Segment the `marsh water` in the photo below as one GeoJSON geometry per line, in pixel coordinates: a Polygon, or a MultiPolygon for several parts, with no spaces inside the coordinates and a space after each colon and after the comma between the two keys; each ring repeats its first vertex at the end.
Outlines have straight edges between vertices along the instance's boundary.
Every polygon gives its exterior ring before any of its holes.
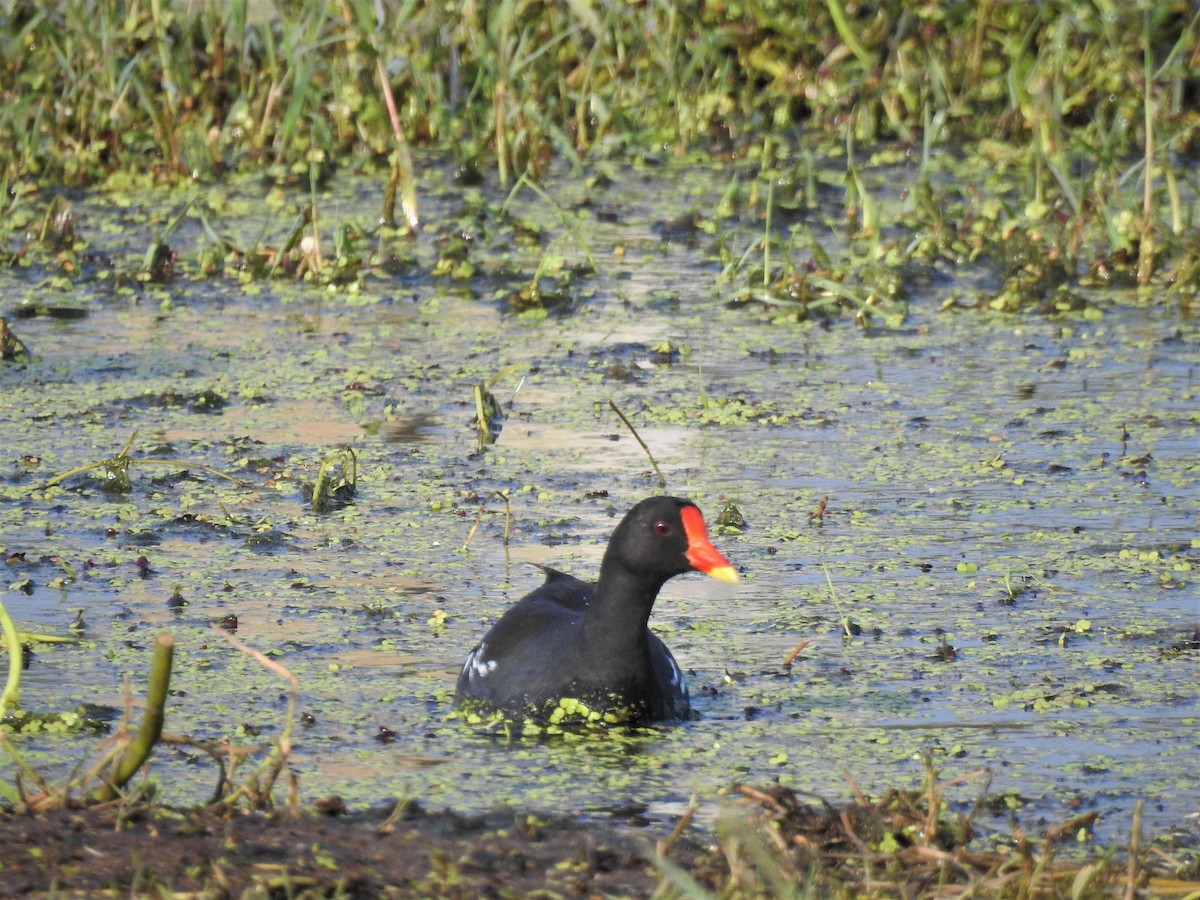
{"type": "MultiPolygon", "coordinates": [[[[778,305],[730,302],[739,290],[714,259],[714,235],[672,225],[721,197],[726,173],[664,170],[628,172],[585,190],[553,183],[549,192],[582,217],[566,239],[561,215],[528,193],[513,208],[546,229],[540,244],[523,245],[486,213],[506,197],[498,188],[450,189],[426,198],[427,231],[415,240],[359,238],[359,251],[404,261],[370,270],[357,291],[267,279],[186,274],[212,241],[193,214],[170,238],[180,273],[165,285],[116,279],[179,208],[179,199],[151,192],[69,198],[91,262],[72,278],[29,266],[0,271],[6,314],[34,358],[0,367],[4,474],[0,540],[9,563],[4,604],[21,629],[78,639],[36,646],[22,681],[22,708],[46,715],[90,703],[118,711],[142,693],[153,635],[168,630],[178,642],[167,731],[258,748],[272,742],[286,725],[288,683],[227,644],[209,624],[235,614],[237,638],[288,668],[301,685],[290,766],[305,800],[337,793],[355,806],[400,797],[466,811],[500,804],[669,826],[694,795],[708,818],[736,784],[784,783],[833,801],[921,785],[932,763],[960,811],[999,833],[1032,832],[1094,810],[1100,840],[1124,840],[1140,799],[1148,831],[1197,833],[1197,657],[1200,478],[1200,323],[1171,304],[1108,288],[1083,313],[1001,314],[943,304],[952,292],[989,276],[966,263],[910,285],[906,315],[860,327],[847,317],[807,320],[778,305]],[[743,582],[732,586],[690,575],[667,584],[651,621],[688,674],[696,719],[643,731],[509,743],[447,719],[457,667],[491,621],[541,579],[532,561],[593,577],[609,532],[626,508],[659,488],[646,457],[608,402],[629,416],[675,493],[696,499],[743,582]],[[502,295],[549,250],[596,263],[548,313],[516,313],[502,295]],[[357,453],[357,495],[320,515],[305,500],[323,459],[346,445],[357,453]],[[179,466],[130,465],[127,491],[98,469],[45,489],[53,476],[116,455],[135,433],[128,455],[181,460],[179,466]],[[441,231],[476,240],[474,277],[431,277],[441,231]],[[472,389],[484,383],[504,408],[496,442],[480,448],[472,389]],[[727,502],[745,517],[744,529],[714,525],[727,502]]],[[[254,186],[204,188],[205,207],[240,244],[280,242],[306,192],[254,186]]],[[[202,803],[216,784],[216,766],[197,748],[163,746],[147,772],[165,803],[202,803]]],[[[51,780],[63,778],[98,742],[94,733],[17,735],[22,756],[51,780]]],[[[345,176],[317,199],[328,227],[369,222],[379,209],[380,180],[345,176]]],[[[759,253],[757,227],[727,223],[732,254],[759,253]]],[[[850,253],[831,230],[825,249],[850,253]]]]}

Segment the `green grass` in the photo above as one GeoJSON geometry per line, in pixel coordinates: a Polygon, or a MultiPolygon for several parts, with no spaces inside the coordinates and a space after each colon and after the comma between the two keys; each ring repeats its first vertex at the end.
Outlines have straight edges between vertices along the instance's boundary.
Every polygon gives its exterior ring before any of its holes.
{"type": "Polygon", "coordinates": [[[1003,287],[961,304],[1001,310],[1080,308],[1076,288],[1126,282],[1155,288],[1155,297],[1192,304],[1200,287],[1200,241],[1196,236],[1197,172],[1185,163],[1200,145],[1200,14],[1187,2],[1082,5],[1077,2],[944,4],[806,2],[597,4],[385,2],[361,0],[176,5],[157,0],[121,7],[92,0],[69,0],[51,7],[17,1],[0,22],[0,211],[14,236],[32,220],[56,221],[38,194],[58,185],[126,184],[131,173],[170,184],[218,180],[229,171],[251,171],[310,185],[315,199],[305,218],[313,236],[297,267],[269,259],[268,274],[312,273],[318,283],[345,283],[358,277],[358,256],[322,256],[317,205],[319,191],[340,166],[379,172],[388,181],[380,222],[419,225],[421,197],[435,187],[414,163],[413,147],[453,154],[468,170],[490,168],[501,186],[535,185],[558,160],[575,169],[608,157],[740,162],[758,173],[751,183],[734,183],[718,210],[761,223],[762,243],[723,262],[743,296],[804,316],[840,307],[864,324],[877,305],[902,318],[903,266],[996,259],[1003,287]],[[823,266],[824,251],[808,229],[775,225],[780,210],[829,208],[818,196],[813,155],[844,167],[841,225],[854,243],[848,265],[823,266]],[[881,216],[880,195],[897,184],[906,186],[899,222],[881,216]]]}
{"type": "Polygon", "coordinates": [[[625,4],[502,2],[495,4],[385,2],[382,23],[369,0],[174,5],[155,1],[121,8],[94,0],[68,0],[49,9],[19,1],[0,23],[3,167],[8,176],[82,182],[120,168],[153,165],[165,174],[202,175],[230,167],[276,163],[306,169],[316,159],[388,158],[399,140],[452,147],[463,159],[488,158],[505,184],[560,157],[572,162],[619,149],[683,151],[728,140],[758,144],[764,136],[790,143],[797,133],[844,136],[861,145],[894,140],[937,145],[992,138],[1036,156],[1030,188],[1042,198],[1070,192],[1073,155],[1086,154],[1104,188],[1154,132],[1157,146],[1182,151],[1197,146],[1196,12],[1185,2],[1145,4],[1011,3],[945,6],[891,2],[860,9],[835,2],[705,4],[625,4]],[[397,107],[393,125],[380,66],[397,107]]]}

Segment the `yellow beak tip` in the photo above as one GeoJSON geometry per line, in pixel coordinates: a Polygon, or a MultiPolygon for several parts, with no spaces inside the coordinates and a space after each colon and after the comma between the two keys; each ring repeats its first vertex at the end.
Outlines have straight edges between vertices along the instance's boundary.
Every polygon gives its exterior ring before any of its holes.
{"type": "Polygon", "coordinates": [[[721,566],[709,570],[706,574],[721,581],[729,583],[735,583],[739,581],[739,576],[735,568],[731,566],[721,566]]]}

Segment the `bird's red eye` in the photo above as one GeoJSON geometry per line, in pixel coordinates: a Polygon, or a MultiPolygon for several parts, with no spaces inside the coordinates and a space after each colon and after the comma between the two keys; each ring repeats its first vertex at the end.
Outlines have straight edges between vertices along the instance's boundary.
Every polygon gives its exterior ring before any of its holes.
{"type": "Polygon", "coordinates": [[[671,534],[671,527],[669,523],[663,520],[660,520],[654,523],[653,528],[656,534],[663,535],[671,534]]]}

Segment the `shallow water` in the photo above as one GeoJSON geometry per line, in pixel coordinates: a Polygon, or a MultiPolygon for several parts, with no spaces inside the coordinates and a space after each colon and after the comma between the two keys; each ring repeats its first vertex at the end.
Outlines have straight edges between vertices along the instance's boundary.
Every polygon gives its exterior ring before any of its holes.
{"type": "MultiPolygon", "coordinates": [[[[375,274],[357,298],[302,285],[183,280],[123,297],[88,281],[71,288],[88,317],[13,321],[36,360],[0,368],[6,456],[0,522],[10,569],[4,603],[21,628],[67,635],[79,609],[86,624],[79,644],[39,647],[21,685],[24,707],[48,713],[84,700],[121,706],[125,673],[140,693],[154,633],[169,629],[178,643],[168,730],[251,745],[273,739],[284,723],[287,685],[225,644],[207,623],[234,612],[241,641],[270,654],[297,675],[312,726],[297,729],[291,765],[306,799],[337,793],[358,804],[398,795],[465,810],[499,804],[666,822],[696,792],[709,816],[732,783],[779,780],[833,800],[922,783],[926,755],[934,759],[963,812],[985,791],[1008,798],[980,821],[1006,834],[1012,819],[1028,831],[1096,809],[1101,840],[1124,838],[1137,800],[1145,799],[1147,829],[1196,831],[1197,650],[1183,648],[1197,629],[1200,323],[1111,290],[1093,300],[1104,316],[1010,316],[938,309],[952,280],[914,296],[901,329],[789,322],[759,308],[732,308],[705,246],[661,239],[653,226],[720,193],[718,178],[663,173],[620,180],[599,198],[610,216],[587,232],[600,269],[566,315],[514,317],[488,298],[505,278],[495,246],[479,254],[484,272],[468,284],[375,274]],[[713,540],[746,575],[735,587],[692,576],[668,584],[651,620],[688,674],[698,719],[633,735],[506,745],[446,719],[457,666],[491,621],[540,579],[531,561],[592,575],[616,516],[657,487],[644,455],[607,406],[611,398],[631,417],[676,493],[693,497],[712,521],[724,501],[735,501],[750,527],[713,540]],[[250,489],[199,472],[134,466],[132,492],[110,495],[88,474],[46,493],[52,475],[114,455],[136,430],[133,454],[183,459],[246,478],[250,489]],[[348,443],[358,452],[359,492],[352,506],[315,516],[301,496],[326,452],[348,443]],[[478,453],[471,385],[494,377],[507,415],[496,445],[478,453]],[[510,490],[513,528],[505,550],[503,502],[492,498],[466,550],[480,498],[510,490]],[[205,390],[227,398],[216,413],[188,403],[205,390]],[[668,361],[654,350],[663,340],[684,352],[668,361]],[[810,642],[789,669],[783,662],[802,640],[810,642]],[[858,633],[843,638],[842,614],[858,633]],[[809,516],[828,497],[822,521],[809,516]]],[[[149,771],[170,803],[203,800],[217,775],[200,753],[162,751],[149,771]]],[[[33,766],[60,775],[95,739],[30,737],[16,742],[33,766]]],[[[340,218],[370,220],[378,197],[372,183],[346,179],[328,201],[340,218]]],[[[8,306],[52,292],[34,271],[0,271],[8,306]]],[[[141,253],[134,223],[102,249],[116,259],[141,253]]],[[[432,221],[457,215],[449,191],[426,206],[432,221]]],[[[95,227],[104,198],[82,199],[81,228],[95,227]]],[[[184,227],[173,242],[185,258],[201,231],[184,227]]],[[[265,224],[247,211],[237,227],[256,235],[265,224]]],[[[432,236],[406,251],[427,262],[432,236]]],[[[532,203],[524,214],[556,222],[532,203]]]]}

